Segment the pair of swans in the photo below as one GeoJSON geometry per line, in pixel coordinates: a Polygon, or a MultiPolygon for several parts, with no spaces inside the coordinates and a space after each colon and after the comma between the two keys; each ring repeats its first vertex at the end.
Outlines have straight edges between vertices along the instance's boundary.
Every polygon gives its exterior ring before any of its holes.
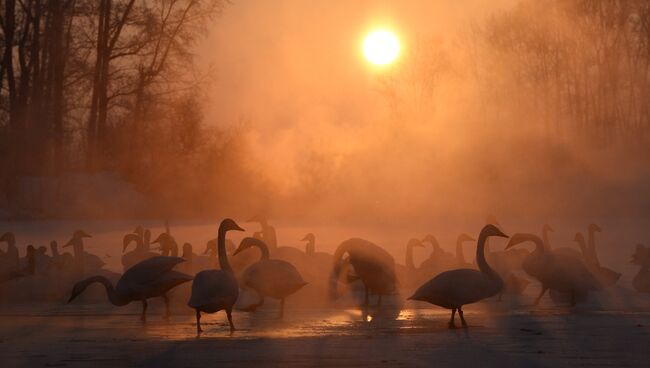
{"type": "Polygon", "coordinates": [[[531,242],[535,244],[535,250],[526,257],[522,265],[525,272],[540,282],[542,287],[540,293],[533,304],[537,305],[547,290],[557,291],[570,294],[570,300],[571,306],[575,306],[577,298],[585,296],[588,292],[599,289],[599,285],[598,281],[582,261],[578,258],[566,252],[550,252],[545,249],[543,240],[534,234],[519,233],[512,236],[506,248],[507,249],[524,242],[531,242]]]}
{"type": "MultiPolygon", "coordinates": [[[[225,309],[230,326],[231,333],[236,330],[232,320],[232,309],[239,296],[239,283],[229,262],[226,250],[226,232],[231,231],[245,231],[231,219],[224,219],[218,228],[217,247],[220,270],[203,270],[196,275],[192,285],[192,293],[188,305],[195,310],[197,333],[201,333],[201,313],[214,313],[225,309]]],[[[233,256],[255,246],[261,250],[261,259],[245,269],[240,279],[243,285],[257,292],[262,300],[251,307],[251,311],[262,305],[265,297],[281,299],[280,317],[284,313],[284,299],[301,288],[306,284],[293,265],[283,260],[269,260],[269,250],[267,245],[260,239],[249,237],[243,239],[233,256]]]]}

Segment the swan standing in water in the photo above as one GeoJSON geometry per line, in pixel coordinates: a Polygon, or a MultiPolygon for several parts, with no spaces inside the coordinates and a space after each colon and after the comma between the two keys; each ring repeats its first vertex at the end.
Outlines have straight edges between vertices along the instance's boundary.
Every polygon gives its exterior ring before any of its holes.
{"type": "Polygon", "coordinates": [[[495,226],[488,223],[481,231],[478,240],[476,255],[479,270],[469,269],[456,269],[441,273],[418,288],[409,300],[425,301],[452,310],[451,318],[449,322],[449,328],[455,328],[454,319],[457,310],[464,328],[468,326],[463,315],[462,307],[490,297],[500,293],[503,288],[504,283],[500,276],[490,267],[485,258],[484,250],[486,239],[491,236],[508,237],[495,226]]]}
{"type": "Polygon", "coordinates": [[[636,245],[636,250],[632,257],[632,263],[640,266],[640,270],[634,278],[632,283],[635,290],[639,292],[650,293],[650,249],[641,244],[636,245]]]}
{"type": "Polygon", "coordinates": [[[600,227],[594,224],[590,224],[588,228],[588,239],[586,243],[584,237],[579,231],[576,235],[574,240],[578,242],[584,258],[589,269],[595,276],[601,288],[609,287],[617,282],[621,278],[621,273],[619,273],[601,265],[595,247],[595,233],[601,231],[600,227]]]}
{"type": "Polygon", "coordinates": [[[141,237],[135,233],[124,235],[123,242],[123,255],[121,259],[122,264],[124,269],[125,270],[142,261],[159,255],[149,251],[144,243],[143,237],[141,237]],[[135,250],[127,252],[126,251],[128,247],[132,242],[135,242],[136,246],[135,250]]]}
{"type": "Polygon", "coordinates": [[[90,285],[94,283],[101,283],[105,288],[109,301],[116,306],[124,306],[133,301],[142,301],[142,309],[141,320],[146,322],[147,299],[161,296],[164,300],[166,309],[164,318],[168,319],[170,314],[169,303],[166,293],[173,288],[179,285],[192,280],[191,276],[172,270],[176,265],[184,261],[181,257],[173,257],[157,256],[141,262],[128,269],[120,278],[115,287],[105,276],[94,276],[79,282],[74,285],[68,304],[72,301],[90,285]]]}
{"type": "Polygon", "coordinates": [[[535,250],[526,257],[522,266],[525,272],[542,283],[541,291],[534,303],[536,306],[548,289],[567,293],[571,294],[571,306],[575,306],[577,296],[584,296],[591,290],[597,289],[597,281],[589,271],[582,261],[573,256],[561,253],[545,252],[543,241],[537,235],[531,234],[519,233],[512,236],[506,248],[507,249],[524,242],[530,241],[535,244],[535,250]]]}
{"type": "Polygon", "coordinates": [[[85,251],[84,250],[83,238],[91,238],[90,235],[81,230],[77,230],[73,233],[73,237],[61,247],[64,248],[71,246],[73,247],[73,256],[75,264],[75,269],[78,274],[82,275],[87,271],[94,271],[101,268],[106,264],[99,257],[85,251]]]}
{"type": "Polygon", "coordinates": [[[396,292],[396,286],[395,263],[393,257],[382,248],[366,240],[357,238],[352,238],[341,243],[334,254],[334,263],[332,271],[330,275],[330,297],[335,299],[338,298],[338,282],[343,266],[343,256],[347,253],[349,256],[349,264],[354,268],[354,272],[357,278],[361,280],[364,285],[364,306],[367,307],[369,302],[369,292],[378,295],[378,305],[381,305],[381,300],[382,296],[396,292]]]}
{"type": "Polygon", "coordinates": [[[196,321],[197,333],[201,334],[202,330],[200,324],[201,312],[208,313],[214,313],[225,309],[230,326],[231,333],[235,331],[235,327],[232,321],[232,309],[238,298],[239,294],[239,288],[237,280],[229,263],[226,251],[226,233],[231,230],[238,231],[245,231],[231,219],[227,218],[222,221],[219,227],[217,241],[218,255],[220,270],[205,270],[200,272],[196,275],[192,284],[192,292],[188,305],[196,311],[196,321]]]}
{"type": "Polygon", "coordinates": [[[239,246],[233,255],[252,247],[260,248],[261,254],[260,260],[246,268],[240,278],[244,286],[254,290],[260,297],[260,301],[248,307],[247,310],[253,311],[264,304],[264,298],[269,297],[279,299],[281,303],[279,317],[282,318],[284,313],[285,298],[296,292],[307,284],[298,271],[292,264],[286,261],[277,259],[269,259],[269,250],[265,243],[261,240],[250,237],[246,237],[241,241],[239,246]]]}
{"type": "Polygon", "coordinates": [[[264,241],[264,242],[272,252],[277,248],[277,240],[275,228],[273,226],[269,225],[268,221],[266,217],[261,215],[251,217],[247,222],[256,222],[260,224],[261,230],[259,233],[260,237],[260,240],[264,241]]]}

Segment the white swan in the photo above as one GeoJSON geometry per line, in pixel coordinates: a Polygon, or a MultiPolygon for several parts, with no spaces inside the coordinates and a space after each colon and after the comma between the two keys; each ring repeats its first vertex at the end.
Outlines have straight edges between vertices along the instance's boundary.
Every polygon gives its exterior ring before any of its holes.
{"type": "Polygon", "coordinates": [[[597,281],[582,261],[573,256],[544,251],[544,243],[537,235],[531,234],[518,233],[512,236],[506,248],[507,249],[524,242],[529,241],[535,243],[535,250],[526,257],[522,266],[525,272],[542,283],[541,291],[536,299],[534,304],[538,304],[545,292],[550,289],[571,294],[571,305],[575,306],[577,296],[585,296],[589,291],[597,289],[597,281]]]}
{"type": "Polygon", "coordinates": [[[365,298],[364,299],[364,306],[368,306],[369,294],[372,293],[378,295],[378,305],[380,305],[382,296],[396,292],[396,284],[395,263],[393,257],[382,248],[366,240],[358,238],[352,238],[341,243],[334,254],[334,264],[330,276],[330,297],[334,299],[338,298],[338,282],[344,265],[343,260],[343,256],[347,253],[349,256],[349,263],[354,269],[355,277],[361,280],[364,285],[365,298]]]}
{"type": "Polygon", "coordinates": [[[166,293],[173,288],[181,284],[192,280],[191,276],[173,270],[174,266],[184,261],[181,257],[173,257],[157,256],[141,262],[128,269],[121,277],[114,288],[111,282],[105,276],[93,276],[75,284],[68,303],[72,301],[90,285],[96,282],[104,285],[109,301],[116,306],[123,306],[133,301],[142,301],[142,309],[141,320],[146,322],[147,299],[155,297],[163,297],[166,308],[165,318],[170,318],[169,303],[166,293]]]}
{"type": "Polygon", "coordinates": [[[261,259],[245,269],[240,278],[243,285],[257,292],[261,300],[257,303],[248,307],[248,310],[253,311],[264,303],[264,298],[269,297],[280,300],[281,304],[279,317],[283,318],[284,310],[285,298],[293,294],[303,287],[307,284],[303,279],[296,267],[287,261],[276,259],[269,259],[269,249],[263,241],[252,237],[246,237],[241,241],[239,246],[233,255],[252,247],[256,247],[260,249],[261,253],[261,259]]]}
{"type": "Polygon", "coordinates": [[[409,300],[425,301],[452,310],[451,318],[449,322],[449,328],[455,328],[454,319],[457,310],[463,326],[467,327],[463,314],[462,307],[490,297],[500,293],[504,285],[503,280],[489,265],[486,261],[484,251],[486,239],[491,236],[508,237],[495,226],[488,223],[481,231],[478,240],[476,257],[479,270],[469,269],[455,269],[441,273],[418,288],[409,300]]]}
{"type": "Polygon", "coordinates": [[[239,288],[237,280],[229,263],[225,247],[226,235],[227,231],[233,230],[238,231],[245,231],[231,219],[227,218],[222,221],[219,227],[217,241],[220,270],[205,270],[200,272],[196,275],[192,285],[192,292],[188,305],[196,311],[196,320],[197,334],[202,332],[200,324],[201,312],[208,313],[214,313],[225,309],[230,326],[231,333],[235,331],[235,327],[232,321],[232,309],[237,300],[239,293],[239,288]]]}
{"type": "Polygon", "coordinates": [[[106,263],[97,256],[87,252],[84,249],[83,238],[91,238],[90,235],[81,230],[76,230],[73,234],[72,238],[65,244],[61,248],[65,248],[69,246],[73,246],[73,255],[75,264],[75,268],[78,273],[82,275],[88,271],[94,271],[102,268],[106,263]]]}

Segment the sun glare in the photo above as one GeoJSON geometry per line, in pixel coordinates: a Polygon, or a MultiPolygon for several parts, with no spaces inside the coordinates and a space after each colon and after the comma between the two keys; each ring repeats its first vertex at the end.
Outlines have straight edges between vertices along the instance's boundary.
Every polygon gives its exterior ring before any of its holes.
{"type": "Polygon", "coordinates": [[[386,65],[392,63],[398,56],[400,48],[400,43],[396,35],[390,31],[386,30],[376,30],[367,35],[363,43],[363,52],[367,60],[376,65],[386,65]]]}

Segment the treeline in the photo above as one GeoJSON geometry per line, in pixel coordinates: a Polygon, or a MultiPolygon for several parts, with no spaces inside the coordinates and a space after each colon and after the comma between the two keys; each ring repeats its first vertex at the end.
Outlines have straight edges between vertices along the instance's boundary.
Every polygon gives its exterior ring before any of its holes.
{"type": "Polygon", "coordinates": [[[532,121],[541,121],[552,136],[573,133],[597,136],[601,142],[608,143],[617,140],[645,142],[650,126],[650,16],[650,2],[645,0],[526,0],[504,13],[495,15],[483,25],[472,30],[475,49],[475,76],[486,106],[519,111],[518,117],[526,116],[522,124],[532,121]]]}
{"type": "Polygon", "coordinates": [[[201,87],[210,79],[209,71],[194,68],[192,48],[211,20],[223,10],[224,1],[215,0],[1,0],[0,5],[0,56],[0,171],[2,190],[10,202],[20,188],[19,178],[28,176],[53,177],[72,171],[94,172],[106,170],[116,172],[155,198],[172,197],[191,192],[190,183],[205,182],[218,172],[218,163],[236,137],[203,126],[201,87]],[[183,181],[177,180],[181,175],[190,173],[183,181]],[[200,155],[205,159],[195,160],[200,155]]]}

